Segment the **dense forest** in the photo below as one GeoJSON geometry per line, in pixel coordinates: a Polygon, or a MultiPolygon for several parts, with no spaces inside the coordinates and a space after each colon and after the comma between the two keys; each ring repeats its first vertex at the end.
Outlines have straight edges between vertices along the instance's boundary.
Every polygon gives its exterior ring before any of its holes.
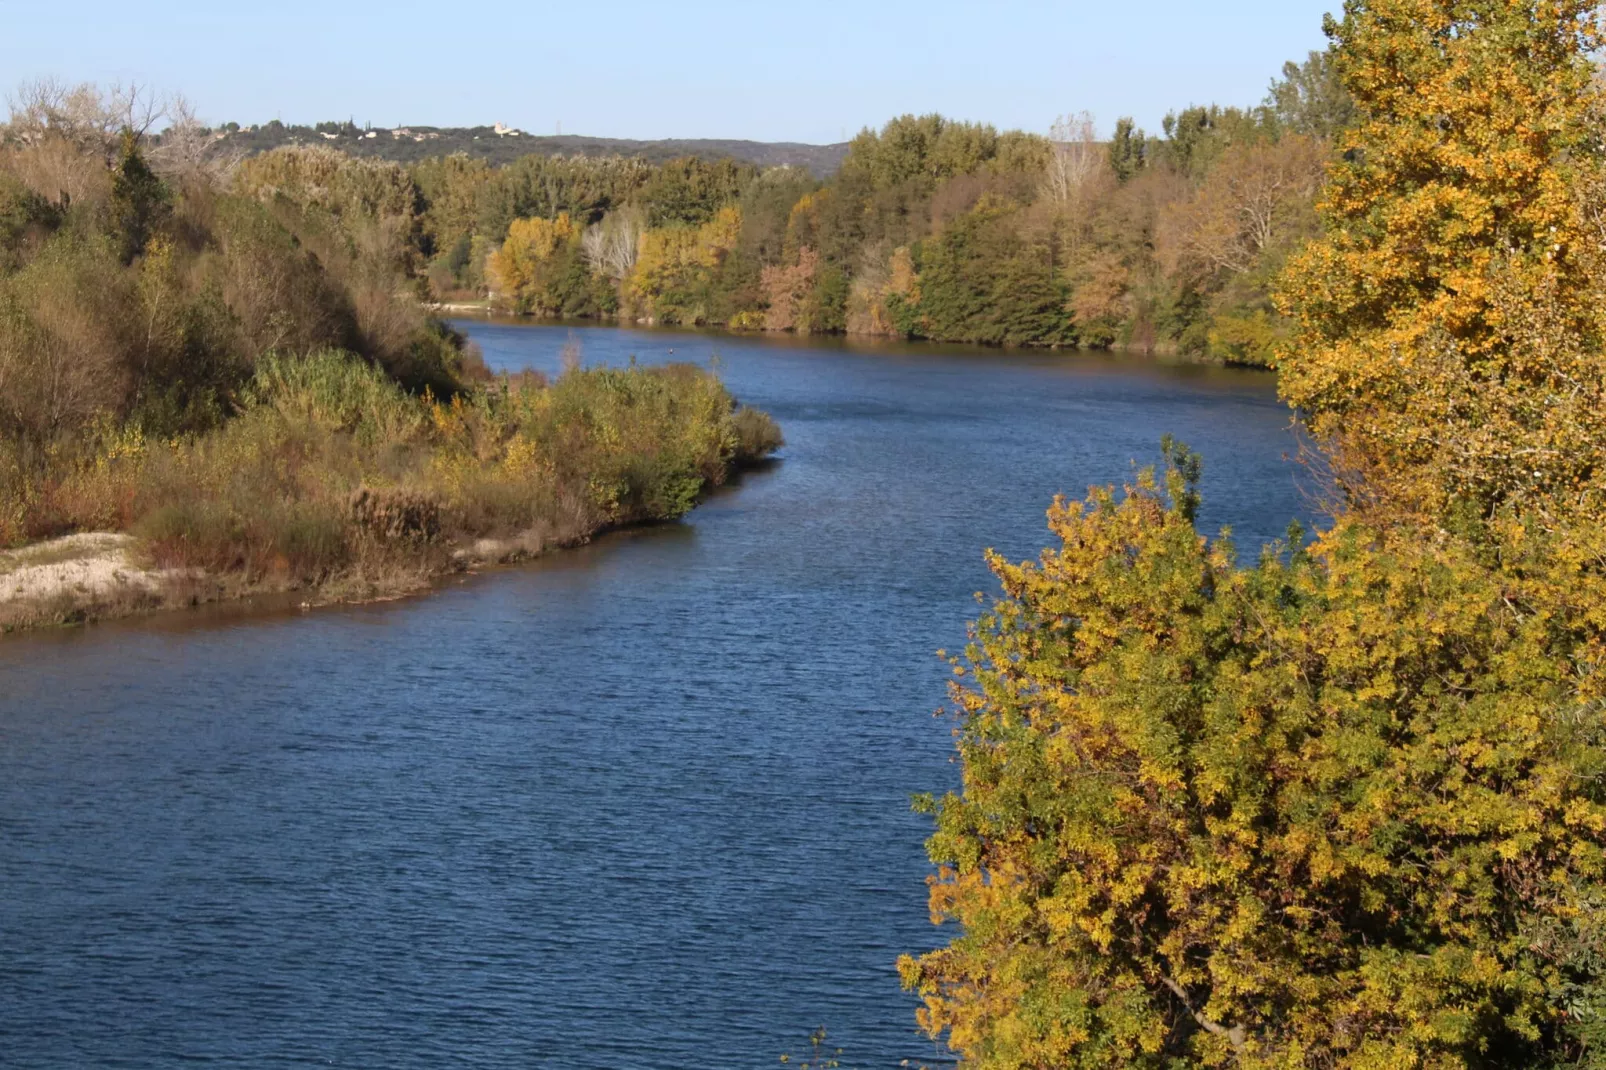
{"type": "Polygon", "coordinates": [[[1192,106],[1170,115],[1155,137],[1120,120],[1112,138],[1100,139],[1091,116],[1066,116],[1047,137],[927,116],[905,116],[853,139],[835,173],[823,181],[808,170],[689,156],[656,164],[637,157],[524,156],[500,166],[461,152],[402,165],[317,145],[288,147],[248,158],[238,168],[235,188],[260,200],[315,201],[334,218],[378,212],[397,239],[406,267],[438,300],[490,297],[498,308],[525,314],[806,333],[834,332],[979,343],[1168,349],[1230,362],[1265,365],[1286,326],[1269,301],[1269,283],[1291,253],[1316,232],[1315,196],[1334,141],[1350,119],[1350,104],[1324,53],[1288,65],[1263,104],[1250,108],[1192,106]]]}
{"type": "Polygon", "coordinates": [[[1053,546],[1021,565],[989,555],[1003,590],[953,664],[964,790],[920,805],[935,816],[931,913],[960,927],[946,947],[902,962],[905,983],[925,999],[920,1020],[976,1070],[1227,1067],[1237,1070],[1526,1070],[1606,1067],[1606,362],[1606,100],[1597,65],[1605,41],[1595,4],[1444,0],[1351,0],[1330,24],[1332,67],[1354,106],[1320,201],[1317,236],[1290,259],[1274,291],[1293,333],[1277,353],[1280,389],[1307,429],[1332,517],[1313,538],[1297,527],[1248,566],[1197,526],[1201,458],[1168,442],[1162,468],[1049,510],[1053,546]]]}
{"type": "MultiPolygon", "coordinates": [[[[203,130],[172,123],[158,142],[147,135],[159,112],[148,98],[42,84],[24,88],[0,134],[0,549],[76,532],[132,533],[157,567],[172,575],[221,577],[235,589],[314,587],[356,594],[415,586],[433,573],[460,565],[457,548],[484,540],[511,557],[574,541],[611,525],[678,516],[738,466],[775,449],[780,437],[766,416],[738,408],[713,375],[696,368],[573,369],[551,384],[536,375],[494,377],[452,331],[427,315],[413,271],[418,253],[411,182],[397,170],[336,156],[270,155],[235,174],[203,130]],[[285,162],[319,186],[266,188],[264,178],[285,162]],[[331,167],[317,176],[304,167],[315,160],[331,167]]],[[[84,608],[4,606],[0,628],[84,608]]]]}

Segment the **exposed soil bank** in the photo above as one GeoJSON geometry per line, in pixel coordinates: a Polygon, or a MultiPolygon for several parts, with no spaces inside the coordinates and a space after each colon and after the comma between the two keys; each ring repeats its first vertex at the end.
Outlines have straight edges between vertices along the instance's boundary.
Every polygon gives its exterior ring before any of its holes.
{"type": "Polygon", "coordinates": [[[410,567],[393,564],[380,572],[353,571],[310,586],[273,573],[258,576],[153,567],[145,543],[131,535],[108,532],[80,533],[0,553],[0,633],[94,621],[268,595],[299,594],[306,606],[390,600],[424,590],[445,576],[529,560],[550,551],[582,545],[599,533],[531,531],[509,539],[476,539],[472,544],[444,550],[438,547],[423,548],[410,567]]]}

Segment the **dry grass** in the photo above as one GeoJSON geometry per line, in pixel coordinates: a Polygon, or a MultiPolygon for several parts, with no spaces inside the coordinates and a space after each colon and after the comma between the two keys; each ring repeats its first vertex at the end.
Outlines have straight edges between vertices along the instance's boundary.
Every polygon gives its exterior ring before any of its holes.
{"type": "Polygon", "coordinates": [[[0,517],[0,534],[13,542],[74,531],[130,532],[162,582],[141,584],[141,591],[87,591],[26,613],[33,622],[70,618],[81,610],[97,615],[249,592],[303,590],[316,599],[366,599],[414,591],[443,572],[530,556],[583,541],[606,528],[678,517],[738,468],[772,452],[781,442],[773,420],[737,406],[715,377],[693,367],[571,370],[550,384],[537,377],[497,380],[443,402],[408,394],[376,367],[345,353],[327,352],[301,359],[263,359],[245,396],[243,411],[214,431],[162,442],[110,426],[72,460],[55,460],[42,476],[24,477],[28,466],[0,455],[0,471],[11,480],[10,512],[0,517]]]}

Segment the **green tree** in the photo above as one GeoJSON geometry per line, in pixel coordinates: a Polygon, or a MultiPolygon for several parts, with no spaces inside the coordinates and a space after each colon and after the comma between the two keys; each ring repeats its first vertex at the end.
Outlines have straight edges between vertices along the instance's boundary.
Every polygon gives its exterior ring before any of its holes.
{"type": "Polygon", "coordinates": [[[1124,117],[1118,120],[1109,149],[1109,165],[1119,182],[1127,182],[1146,166],[1148,153],[1147,135],[1130,118],[1124,117]]]}
{"type": "Polygon", "coordinates": [[[1025,241],[1018,233],[1012,205],[987,203],[951,222],[943,232],[922,246],[918,332],[936,339],[993,344],[1062,344],[1073,340],[1065,287],[1056,279],[1047,247],[1025,241]]]}
{"type": "Polygon", "coordinates": [[[1331,140],[1335,139],[1356,121],[1356,106],[1339,73],[1332,49],[1311,52],[1303,65],[1290,61],[1284,65],[1282,77],[1272,83],[1265,104],[1283,131],[1331,140]]]}
{"type": "Polygon", "coordinates": [[[122,131],[119,157],[114,171],[110,204],[112,223],[123,261],[128,264],[141,254],[170,208],[170,195],[160,178],[150,169],[140,149],[138,136],[130,129],[122,131]]]}
{"type": "Polygon", "coordinates": [[[639,203],[646,208],[652,226],[682,225],[695,227],[708,223],[720,209],[736,201],[758,173],[755,167],[728,159],[708,162],[693,156],[671,161],[653,170],[639,190],[639,203]]]}
{"type": "Polygon", "coordinates": [[[1231,147],[1253,144],[1267,139],[1272,133],[1265,113],[1211,105],[1192,107],[1168,114],[1163,121],[1165,139],[1155,146],[1155,154],[1184,174],[1197,179],[1206,176],[1220,157],[1231,147]]]}

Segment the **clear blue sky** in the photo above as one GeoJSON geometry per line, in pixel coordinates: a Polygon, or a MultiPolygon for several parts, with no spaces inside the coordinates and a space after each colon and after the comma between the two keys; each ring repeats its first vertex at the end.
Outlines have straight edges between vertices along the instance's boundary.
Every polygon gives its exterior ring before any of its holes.
{"type": "Polygon", "coordinates": [[[955,2],[951,0],[818,0],[796,4],[724,0],[573,2],[362,0],[162,0],[149,4],[87,0],[69,10],[37,0],[0,0],[0,85],[46,76],[72,81],[138,81],[186,95],[207,122],[354,118],[358,123],[456,125],[504,122],[538,133],[563,132],[620,137],[721,137],[828,142],[904,112],[930,112],[1044,131],[1057,113],[1088,108],[1105,130],[1126,113],[1153,130],[1167,110],[1192,103],[1255,103],[1283,61],[1322,47],[1321,16],[1341,0],[1103,0],[955,2]]]}

